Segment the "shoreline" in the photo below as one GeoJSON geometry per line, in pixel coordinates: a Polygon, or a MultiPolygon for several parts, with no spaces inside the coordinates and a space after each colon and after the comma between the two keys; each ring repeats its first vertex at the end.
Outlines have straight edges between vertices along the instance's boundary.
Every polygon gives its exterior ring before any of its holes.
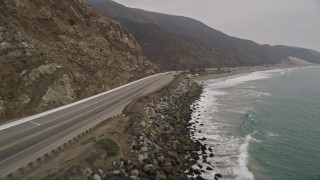
{"type": "MultiPolygon", "coordinates": [[[[239,75],[243,74],[244,75],[249,74],[253,72],[259,72],[259,71],[263,72],[264,71],[275,70],[288,69],[286,70],[292,69],[305,68],[312,67],[316,67],[314,66],[273,66],[271,67],[258,67],[254,68],[238,69],[231,72],[212,74],[205,74],[205,73],[193,78],[192,79],[196,82],[200,83],[204,83],[207,84],[203,81],[207,81],[212,79],[216,79],[223,78],[231,76],[239,75]]],[[[211,124],[206,124],[205,122],[198,120],[198,114],[199,114],[205,110],[201,109],[202,110],[198,112],[200,113],[195,113],[195,117],[196,116],[193,121],[195,122],[200,121],[197,123],[202,123],[196,125],[196,130],[200,132],[201,131],[201,126],[208,126],[211,124]]],[[[249,173],[247,174],[251,174],[250,173],[255,177],[256,177],[256,172],[255,174],[254,169],[251,169],[249,165],[249,168],[247,163],[246,168],[249,173]]],[[[207,149],[211,145],[213,144],[208,143],[209,146],[207,146],[207,149]]],[[[237,177],[227,177],[232,179],[237,177]]],[[[207,136],[206,135],[202,136],[207,138],[207,136]]],[[[210,177],[214,177],[212,174],[210,177]]],[[[200,115],[200,119],[202,118],[200,115]]],[[[199,134],[196,135],[199,136],[199,134]]],[[[208,177],[209,176],[205,177],[208,178],[208,177]]]]}
{"type": "Polygon", "coordinates": [[[190,122],[192,111],[190,105],[200,98],[202,91],[201,86],[193,81],[182,75],[181,75],[167,86],[153,93],[143,97],[128,105],[123,112],[122,116],[105,120],[105,124],[88,134],[75,141],[60,152],[57,152],[31,166],[24,170],[25,174],[16,175],[25,179],[43,178],[56,179],[92,179],[96,177],[114,179],[186,179],[191,175],[198,179],[202,179],[200,170],[193,168],[199,158],[198,151],[206,147],[198,141],[194,141],[191,137],[192,125],[190,122]],[[101,140],[110,139],[118,145],[119,149],[115,155],[109,155],[101,145],[101,140]]]}
{"type": "Polygon", "coordinates": [[[120,177],[125,177],[133,179],[138,178],[143,178],[174,179],[183,179],[187,178],[203,179],[202,173],[206,171],[214,172],[220,177],[222,172],[215,172],[213,163],[202,168],[202,163],[211,163],[206,160],[207,157],[213,157],[215,152],[204,144],[202,138],[194,139],[194,134],[196,130],[195,123],[191,121],[193,112],[197,111],[195,106],[192,106],[200,97],[202,93],[199,88],[201,86],[201,81],[257,71],[290,68],[298,68],[300,67],[278,66],[265,67],[242,69],[235,70],[229,73],[207,74],[193,78],[188,78],[182,75],[180,75],[172,82],[167,86],[128,105],[123,112],[123,116],[121,117],[106,120],[106,125],[103,125],[101,130],[96,130],[90,134],[81,138],[68,148],[46,160],[42,163],[35,165],[38,169],[30,169],[34,173],[26,174],[26,179],[31,179],[40,173],[44,177],[83,178],[93,178],[94,176],[107,177],[112,179],[116,179],[120,177]],[[104,153],[102,148],[97,142],[106,136],[118,143],[120,150],[116,156],[110,156],[104,153]],[[74,155],[74,149],[80,147],[79,155],[74,155]],[[74,157],[70,159],[71,153],[74,157]]]}
{"type": "Polygon", "coordinates": [[[265,71],[270,70],[281,69],[300,68],[308,67],[319,66],[319,65],[314,64],[316,65],[304,65],[298,66],[286,65],[282,65],[264,66],[246,67],[227,68],[225,69],[229,69],[232,71],[228,72],[212,73],[204,73],[192,78],[194,81],[199,83],[199,82],[208,80],[213,79],[223,78],[226,77],[240,74],[249,73],[260,71],[265,71]]]}

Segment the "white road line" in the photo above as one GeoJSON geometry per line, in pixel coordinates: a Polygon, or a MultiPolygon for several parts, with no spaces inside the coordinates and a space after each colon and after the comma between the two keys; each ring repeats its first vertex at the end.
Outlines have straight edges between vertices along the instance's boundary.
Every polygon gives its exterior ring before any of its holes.
{"type": "Polygon", "coordinates": [[[101,96],[112,92],[122,88],[130,85],[141,81],[149,78],[163,74],[166,74],[164,73],[160,73],[158,74],[152,75],[136,81],[129,83],[111,90],[98,94],[82,100],[69,104],[53,109],[45,112],[28,117],[22,119],[9,123],[0,126],[0,131],[20,124],[26,122],[30,121],[37,118],[50,114],[63,109],[79,104],[87,101],[101,96]]]}
{"type": "Polygon", "coordinates": [[[42,125],[33,121],[29,121],[29,122],[38,126],[42,125]]]}
{"type": "MultiPolygon", "coordinates": [[[[111,108],[106,109],[100,112],[94,116],[83,121],[68,128],[63,131],[59,132],[59,133],[54,135],[31,146],[26,149],[15,154],[1,161],[0,160],[0,164],[1,164],[6,161],[7,161],[15,156],[16,156],[27,151],[36,146],[40,144],[45,142],[46,141],[50,140],[64,133],[77,126],[79,126],[83,124],[84,123],[88,122],[94,118],[98,119],[105,116],[106,115],[101,115],[104,111],[108,110],[112,112],[109,113],[111,113],[116,109],[122,106],[118,105],[115,109],[113,106],[113,109],[111,108]],[[97,116],[99,117],[94,117],[97,116]]],[[[123,100],[117,103],[118,104],[123,101],[123,100]]],[[[34,123],[36,122],[30,121],[28,121],[34,123]]],[[[58,140],[54,142],[55,144],[58,140]]],[[[69,135],[72,134],[71,132],[69,135]]],[[[131,101],[130,99],[129,101],[131,101]]],[[[111,115],[110,117],[112,117],[111,115]]],[[[70,139],[72,139],[71,137],[70,139]]]]}

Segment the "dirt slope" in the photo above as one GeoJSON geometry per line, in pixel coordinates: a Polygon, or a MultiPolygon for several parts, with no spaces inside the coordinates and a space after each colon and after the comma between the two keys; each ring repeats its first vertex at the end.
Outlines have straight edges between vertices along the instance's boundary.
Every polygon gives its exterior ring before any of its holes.
{"type": "Polygon", "coordinates": [[[25,0],[1,0],[0,5],[0,121],[33,114],[73,102],[80,99],[105,91],[109,89],[157,72],[158,68],[147,60],[138,44],[132,35],[121,27],[120,24],[102,15],[88,6],[81,0],[43,0],[39,1],[25,0]]]}

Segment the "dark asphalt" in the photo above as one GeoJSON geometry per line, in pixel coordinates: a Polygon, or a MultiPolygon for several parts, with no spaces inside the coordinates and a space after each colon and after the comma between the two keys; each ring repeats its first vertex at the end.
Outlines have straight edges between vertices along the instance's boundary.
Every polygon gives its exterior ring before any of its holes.
{"type": "Polygon", "coordinates": [[[160,74],[129,85],[99,97],[86,101],[82,103],[35,119],[30,122],[26,122],[10,128],[6,129],[0,131],[0,178],[16,170],[21,166],[28,163],[34,159],[27,158],[42,150],[49,145],[52,145],[60,139],[70,135],[73,132],[87,125],[98,118],[105,117],[114,110],[125,105],[138,98],[169,83],[173,79],[172,75],[160,74]]]}

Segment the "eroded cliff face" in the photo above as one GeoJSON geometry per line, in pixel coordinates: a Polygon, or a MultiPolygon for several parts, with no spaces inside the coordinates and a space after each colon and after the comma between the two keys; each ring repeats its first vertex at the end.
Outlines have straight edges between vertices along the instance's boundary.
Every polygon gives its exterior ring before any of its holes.
{"type": "Polygon", "coordinates": [[[145,58],[140,47],[131,34],[122,28],[120,24],[101,15],[80,0],[43,0],[39,1],[25,0],[1,0],[0,5],[0,121],[34,114],[84,98],[107,90],[134,80],[156,73],[159,69],[145,58]]]}

